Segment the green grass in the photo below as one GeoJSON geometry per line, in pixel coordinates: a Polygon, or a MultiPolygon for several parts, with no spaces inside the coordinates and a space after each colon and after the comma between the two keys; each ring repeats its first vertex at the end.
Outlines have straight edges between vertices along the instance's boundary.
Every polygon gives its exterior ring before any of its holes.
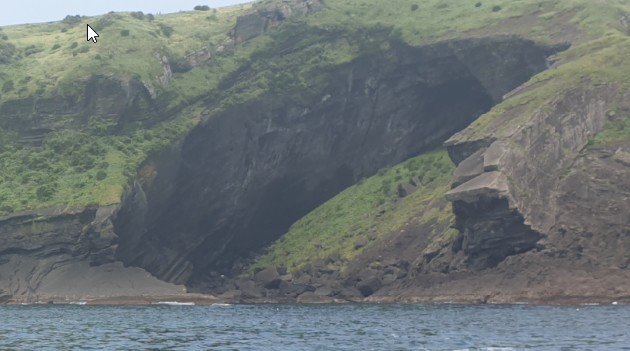
{"type": "Polygon", "coordinates": [[[234,24],[237,16],[246,10],[239,6],[220,9],[212,19],[207,19],[213,12],[196,11],[156,16],[154,20],[133,18],[129,13],[111,13],[106,15],[82,19],[79,23],[67,24],[60,22],[2,27],[2,33],[8,37],[8,41],[18,49],[20,59],[9,65],[0,65],[0,79],[14,81],[16,86],[11,92],[2,95],[2,100],[31,96],[36,93],[42,96],[50,96],[60,93],[72,93],[83,87],[81,82],[93,74],[111,75],[123,78],[137,76],[152,83],[157,86],[155,77],[160,74],[162,69],[159,61],[155,58],[156,54],[177,58],[198,50],[203,46],[214,47],[221,44],[234,24]],[[88,23],[99,33],[98,44],[85,41],[85,28],[88,23]],[[169,37],[161,30],[161,26],[169,26],[174,30],[169,37]],[[30,47],[34,48],[35,53],[28,56],[26,50],[30,47]],[[128,36],[120,35],[123,30],[130,31],[128,36]],[[26,77],[31,78],[24,83],[26,77]]]}
{"type": "Polygon", "coordinates": [[[196,102],[205,94],[216,90],[221,80],[239,67],[235,59],[252,55],[249,46],[213,60],[211,65],[196,68],[184,74],[175,74],[173,83],[162,88],[156,78],[163,70],[156,56],[166,56],[173,61],[204,46],[212,48],[225,40],[238,15],[243,13],[251,6],[245,5],[210,11],[198,11],[158,16],[154,20],[133,18],[129,13],[115,13],[84,19],[74,24],[56,23],[5,27],[0,29],[0,41],[15,47],[15,52],[8,64],[0,65],[0,90],[5,84],[12,87],[0,93],[0,103],[18,99],[39,99],[48,97],[82,95],[89,78],[94,75],[113,77],[121,81],[121,85],[132,79],[148,82],[157,92],[159,100],[167,101],[168,106],[159,118],[162,122],[152,123],[150,128],[140,124],[131,124],[124,131],[113,133],[116,120],[103,121],[93,120],[87,125],[79,123],[80,116],[65,116],[55,121],[56,129],[41,148],[20,147],[16,142],[19,136],[10,129],[0,130],[0,166],[3,171],[0,175],[0,215],[23,210],[55,206],[72,208],[93,204],[111,204],[119,202],[123,192],[133,177],[139,164],[151,154],[172,144],[193,127],[206,112],[196,102]],[[97,45],[84,41],[86,22],[100,34],[97,45]],[[165,25],[173,29],[169,37],[161,30],[165,25]],[[122,30],[129,30],[129,35],[122,35],[122,30]]]}
{"type": "Polygon", "coordinates": [[[553,35],[560,33],[571,24],[584,31],[583,41],[600,37],[610,30],[619,31],[621,26],[618,19],[622,13],[630,12],[630,3],[625,0],[521,0],[517,1],[499,0],[488,0],[484,1],[472,0],[445,1],[441,0],[398,0],[395,7],[387,2],[376,2],[365,0],[327,0],[330,12],[318,15],[314,23],[324,28],[355,27],[372,27],[376,25],[382,25],[400,29],[406,42],[416,45],[452,38],[461,38],[466,36],[514,34],[545,42],[551,41],[553,35]],[[558,23],[555,19],[567,14],[569,21],[558,23]],[[528,21],[521,23],[514,20],[526,16],[528,21]],[[412,5],[418,5],[418,10],[411,11],[412,5]],[[495,6],[501,7],[501,11],[492,11],[495,6]],[[479,2],[483,4],[478,7],[474,6],[479,2]]]}
{"type": "Polygon", "coordinates": [[[604,145],[615,144],[621,142],[630,142],[630,115],[626,115],[616,119],[607,125],[605,129],[596,135],[592,142],[593,145],[604,145]]]}
{"type": "Polygon", "coordinates": [[[451,175],[454,167],[445,150],[441,150],[428,153],[411,159],[391,168],[382,170],[372,177],[365,179],[334,197],[295,223],[286,234],[273,245],[266,254],[259,258],[251,268],[253,270],[260,267],[281,266],[293,271],[309,263],[317,262],[337,254],[345,261],[349,261],[371,246],[377,244],[413,220],[424,224],[434,221],[444,223],[452,219],[452,212],[450,206],[443,202],[441,207],[435,205],[450,188],[451,175]],[[413,182],[419,186],[408,196],[400,198],[397,191],[398,185],[408,185],[413,182]],[[371,243],[361,249],[355,250],[355,243],[362,241],[371,243]],[[374,240],[370,242],[370,235],[374,240]]]}
{"type": "Polygon", "coordinates": [[[145,130],[139,129],[128,135],[94,135],[89,130],[83,131],[64,130],[56,133],[40,148],[22,148],[5,145],[0,156],[0,167],[3,171],[0,175],[0,214],[6,214],[20,210],[43,208],[62,205],[67,208],[75,208],[91,204],[105,205],[118,203],[125,188],[135,174],[137,166],[150,155],[170,145],[180,138],[198,122],[201,111],[197,106],[183,111],[178,119],[163,123],[154,128],[145,130]]]}

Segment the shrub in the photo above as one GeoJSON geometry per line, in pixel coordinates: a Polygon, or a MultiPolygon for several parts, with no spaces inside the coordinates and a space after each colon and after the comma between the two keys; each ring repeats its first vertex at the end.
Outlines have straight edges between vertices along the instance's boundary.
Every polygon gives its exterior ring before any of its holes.
{"type": "Polygon", "coordinates": [[[160,23],[159,26],[162,33],[164,35],[167,37],[170,37],[174,31],[174,29],[166,24],[160,23]]]}
{"type": "Polygon", "coordinates": [[[206,5],[198,5],[194,7],[194,10],[201,11],[209,11],[210,9],[210,7],[206,5]]]}
{"type": "Polygon", "coordinates": [[[54,194],[55,192],[55,187],[49,184],[47,185],[43,185],[37,188],[36,192],[36,196],[38,200],[43,201],[49,200],[54,194]]]}
{"type": "Polygon", "coordinates": [[[482,3],[481,2],[477,2],[475,5],[476,8],[477,6],[477,8],[482,6],[482,3]]]}
{"type": "Polygon", "coordinates": [[[144,16],[150,21],[153,21],[155,18],[153,14],[149,13],[144,16]]]}
{"type": "Polygon", "coordinates": [[[54,44],[52,48],[51,47],[51,51],[53,51],[59,49],[61,46],[58,44],[54,44]]]}
{"type": "Polygon", "coordinates": [[[141,20],[143,20],[145,15],[144,14],[142,11],[137,11],[135,12],[131,12],[130,15],[134,18],[141,20]]]}
{"type": "Polygon", "coordinates": [[[85,53],[89,52],[90,47],[88,46],[83,46],[77,51],[80,53],[85,53]]]}
{"type": "Polygon", "coordinates": [[[9,81],[5,81],[2,88],[2,92],[5,93],[12,91],[14,88],[14,82],[11,80],[7,80],[9,81]]]}
{"type": "Polygon", "coordinates": [[[96,173],[96,180],[100,181],[106,179],[107,175],[106,171],[100,170],[96,173]]]}
{"type": "Polygon", "coordinates": [[[411,11],[414,11],[418,10],[419,6],[417,4],[413,4],[412,6],[411,4],[411,11]]]}
{"type": "Polygon", "coordinates": [[[115,13],[110,13],[100,17],[99,19],[94,22],[92,28],[96,28],[97,29],[102,30],[112,25],[118,20],[122,19],[123,17],[122,15],[115,13]]]}
{"type": "Polygon", "coordinates": [[[37,48],[37,47],[33,45],[30,45],[25,48],[24,53],[25,56],[29,56],[36,53],[41,52],[42,50],[37,48]]]}
{"type": "Polygon", "coordinates": [[[129,36],[130,32],[129,30],[125,29],[126,30],[121,30],[120,35],[124,37],[125,37],[129,36]]]}
{"type": "Polygon", "coordinates": [[[0,42],[0,64],[2,64],[9,63],[13,58],[17,51],[14,45],[10,43],[6,42],[0,42]]]}
{"type": "Polygon", "coordinates": [[[78,47],[78,43],[77,42],[73,42],[70,46],[71,49],[77,48],[78,47]]]}
{"type": "Polygon", "coordinates": [[[502,7],[498,5],[496,5],[492,7],[492,11],[495,12],[501,11],[502,9],[502,7]]]}
{"type": "Polygon", "coordinates": [[[72,16],[73,15],[68,15],[61,21],[65,24],[73,25],[78,23],[81,21],[81,17],[80,15],[76,15],[72,16]]]}
{"type": "Polygon", "coordinates": [[[193,68],[189,61],[184,58],[179,58],[177,59],[169,59],[170,66],[173,73],[184,73],[189,71],[193,68]]]}

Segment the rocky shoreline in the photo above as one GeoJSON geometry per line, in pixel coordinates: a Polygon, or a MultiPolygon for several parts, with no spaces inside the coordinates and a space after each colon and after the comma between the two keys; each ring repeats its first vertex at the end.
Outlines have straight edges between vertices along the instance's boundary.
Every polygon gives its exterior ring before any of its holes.
{"type": "Polygon", "coordinates": [[[119,297],[71,300],[66,300],[62,298],[51,298],[32,302],[8,301],[1,304],[8,305],[100,305],[104,306],[145,305],[191,305],[198,306],[231,305],[273,304],[379,304],[460,305],[555,305],[578,306],[615,305],[630,305],[630,295],[618,296],[557,296],[533,297],[525,295],[504,295],[491,297],[472,294],[468,295],[436,296],[414,296],[380,297],[369,299],[361,299],[310,295],[306,298],[298,299],[258,298],[234,299],[209,295],[190,294],[190,295],[152,297],[144,296],[123,296],[119,297]]]}

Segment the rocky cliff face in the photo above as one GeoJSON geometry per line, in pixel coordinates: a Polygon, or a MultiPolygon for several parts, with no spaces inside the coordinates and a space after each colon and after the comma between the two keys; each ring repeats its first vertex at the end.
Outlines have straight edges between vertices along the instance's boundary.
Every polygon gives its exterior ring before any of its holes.
{"type": "MultiPolygon", "coordinates": [[[[469,256],[469,264],[482,268],[494,266],[510,255],[524,252],[536,248],[538,240],[557,231],[560,218],[568,216],[569,203],[576,202],[582,195],[573,191],[565,192],[568,187],[576,186],[575,177],[565,177],[577,163],[583,162],[578,156],[594,135],[603,129],[614,106],[627,99],[613,86],[602,85],[591,89],[577,88],[557,99],[550,109],[532,112],[530,119],[525,119],[519,113],[507,112],[505,118],[512,118],[511,122],[502,121],[502,126],[480,138],[467,138],[472,132],[466,129],[446,142],[456,162],[462,159],[456,172],[454,182],[455,187],[446,197],[453,202],[458,221],[457,225],[463,235],[463,249],[469,256]]],[[[579,215],[573,210],[574,229],[579,230],[594,226],[607,233],[624,230],[628,223],[619,223],[604,216],[591,216],[585,221],[586,212],[579,215]]],[[[592,204],[586,203],[582,205],[590,208],[592,204]]],[[[611,170],[611,176],[617,172],[611,170]]]]}
{"type": "Polygon", "coordinates": [[[184,288],[162,282],[148,275],[144,270],[137,268],[124,268],[120,262],[116,262],[114,254],[117,246],[117,237],[113,230],[112,219],[116,215],[117,205],[97,208],[93,207],[75,211],[70,210],[54,209],[17,214],[0,219],[0,301],[27,302],[45,302],[49,299],[73,301],[79,299],[116,297],[122,295],[176,295],[182,293],[184,288]]]}
{"type": "Polygon", "coordinates": [[[155,170],[151,181],[135,187],[115,221],[115,230],[120,238],[117,258],[129,265],[143,267],[161,279],[180,283],[197,281],[213,270],[229,272],[237,260],[264,246],[284,233],[291,223],[357,180],[375,173],[379,168],[391,165],[438,145],[501,100],[503,95],[547,67],[546,57],[554,51],[517,38],[498,38],[446,42],[419,48],[396,45],[391,51],[368,55],[329,72],[323,85],[281,96],[268,94],[259,99],[220,113],[193,130],[179,148],[158,157],[146,166],[155,170]]]}

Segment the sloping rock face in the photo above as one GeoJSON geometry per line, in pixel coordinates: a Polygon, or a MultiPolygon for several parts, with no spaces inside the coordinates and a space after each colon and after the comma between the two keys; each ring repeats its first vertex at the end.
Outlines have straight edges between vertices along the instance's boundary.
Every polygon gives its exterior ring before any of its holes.
{"type": "Polygon", "coordinates": [[[154,159],[156,175],[150,183],[138,185],[120,212],[115,227],[120,239],[117,258],[128,264],[145,268],[162,280],[193,283],[214,269],[229,273],[235,261],[281,236],[293,222],[346,187],[386,166],[392,165],[438,145],[500,101],[502,96],[547,67],[546,57],[554,51],[516,38],[497,38],[446,42],[419,48],[394,45],[392,51],[368,55],[329,72],[320,86],[282,96],[269,94],[255,101],[238,106],[213,117],[190,133],[180,148],[154,159]]]}
{"type": "MultiPolygon", "coordinates": [[[[509,256],[535,249],[550,252],[566,251],[570,245],[575,251],[580,245],[575,245],[579,237],[595,235],[605,237],[600,243],[618,243],[624,236],[630,224],[628,216],[628,181],[630,170],[623,162],[606,160],[605,152],[585,148],[594,135],[603,129],[611,115],[610,111],[616,107],[628,108],[628,95],[614,86],[601,85],[590,87],[584,84],[557,98],[552,107],[531,112],[506,113],[500,126],[492,127],[488,132],[479,134],[469,129],[462,131],[446,142],[452,159],[459,163],[453,180],[454,189],[446,195],[453,204],[463,242],[462,248],[468,255],[467,265],[478,269],[495,266],[509,256]]],[[[618,150],[608,150],[608,155],[624,153],[622,147],[618,150]]],[[[605,250],[598,249],[599,254],[606,258],[605,250]]]]}
{"type": "Polygon", "coordinates": [[[54,209],[16,214],[0,219],[0,299],[13,302],[38,302],[101,298],[144,295],[178,295],[184,292],[183,288],[162,282],[148,275],[146,271],[139,268],[124,268],[120,262],[115,261],[116,238],[111,220],[115,215],[117,205],[73,211],[54,209]]]}

